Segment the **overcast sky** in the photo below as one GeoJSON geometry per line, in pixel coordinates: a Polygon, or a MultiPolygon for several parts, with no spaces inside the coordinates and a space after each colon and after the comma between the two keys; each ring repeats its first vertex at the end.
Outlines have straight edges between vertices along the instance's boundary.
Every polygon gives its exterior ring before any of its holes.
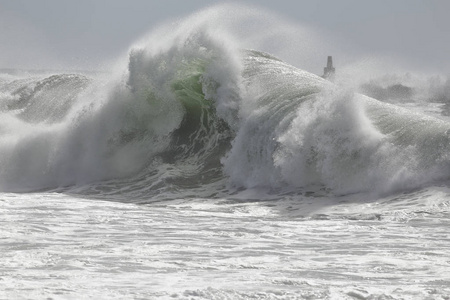
{"type": "MultiPolygon", "coordinates": [[[[280,0],[247,0],[233,2],[260,8],[277,16],[279,27],[289,23],[291,35],[298,28],[298,39],[293,42],[289,50],[277,48],[259,49],[273,52],[293,64],[317,73],[325,66],[326,54],[335,56],[335,63],[345,63],[373,57],[397,62],[406,70],[422,70],[450,75],[450,0],[375,0],[371,1],[355,0],[288,1],[280,0]],[[304,51],[308,48],[308,59],[300,54],[296,57],[296,51],[304,51]],[[299,33],[305,30],[314,35],[307,39],[299,33]],[[312,43],[312,39],[326,41],[326,43],[312,43]]],[[[70,1],[52,0],[0,0],[0,68],[69,68],[92,69],[104,68],[108,61],[121,55],[140,37],[162,23],[176,21],[209,6],[224,3],[224,1],[188,0],[122,0],[74,0],[70,1]]]]}

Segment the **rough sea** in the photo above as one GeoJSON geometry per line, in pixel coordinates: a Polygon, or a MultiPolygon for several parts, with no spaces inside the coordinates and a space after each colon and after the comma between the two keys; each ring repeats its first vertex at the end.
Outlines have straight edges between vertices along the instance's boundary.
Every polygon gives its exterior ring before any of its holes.
{"type": "Polygon", "coordinates": [[[331,81],[300,69],[257,49],[244,49],[227,34],[218,30],[208,16],[194,15],[176,27],[155,29],[143,42],[136,43],[110,72],[37,71],[2,70],[0,83],[0,299],[372,299],[450,299],[450,80],[434,77],[392,76],[348,87],[338,77],[331,81]]]}

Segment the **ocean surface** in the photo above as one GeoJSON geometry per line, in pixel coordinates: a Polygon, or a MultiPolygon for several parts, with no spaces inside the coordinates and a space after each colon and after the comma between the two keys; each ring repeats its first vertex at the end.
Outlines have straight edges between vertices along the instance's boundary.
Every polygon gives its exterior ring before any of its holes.
{"type": "Polygon", "coordinates": [[[341,83],[338,72],[333,82],[293,66],[269,54],[256,50],[243,49],[203,23],[190,21],[176,30],[156,32],[143,43],[136,43],[112,71],[99,73],[3,70],[0,81],[0,299],[450,299],[450,118],[450,81],[437,78],[432,79],[392,76],[351,88],[341,83]]]}

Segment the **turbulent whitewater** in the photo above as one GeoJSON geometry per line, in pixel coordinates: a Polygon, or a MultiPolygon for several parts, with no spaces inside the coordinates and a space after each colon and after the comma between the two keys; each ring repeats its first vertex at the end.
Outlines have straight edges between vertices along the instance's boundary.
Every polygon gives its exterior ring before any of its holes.
{"type": "Polygon", "coordinates": [[[153,55],[146,49],[131,50],[126,76],[105,83],[82,75],[60,74],[47,77],[9,80],[2,88],[3,100],[1,174],[0,185],[4,191],[28,191],[90,184],[110,179],[127,178],[126,184],[140,185],[148,194],[148,185],[192,187],[222,180],[233,187],[300,188],[315,184],[338,193],[369,191],[389,191],[394,188],[417,187],[430,181],[448,178],[449,123],[439,119],[417,113],[339,88],[319,77],[293,67],[269,55],[255,51],[240,51],[232,57],[206,36],[197,36],[164,52],[153,55]],[[166,182],[160,182],[162,175],[166,182]]]}
{"type": "Polygon", "coordinates": [[[229,35],[193,20],[197,16],[175,30],[156,32],[145,41],[135,44],[112,72],[95,74],[47,73],[1,74],[0,79],[0,177],[3,256],[8,259],[0,264],[1,280],[5,285],[2,298],[124,298],[244,299],[249,298],[280,299],[302,298],[309,299],[445,299],[449,297],[450,263],[448,231],[450,199],[450,123],[445,117],[374,99],[292,66],[262,51],[242,49],[229,35]]]}

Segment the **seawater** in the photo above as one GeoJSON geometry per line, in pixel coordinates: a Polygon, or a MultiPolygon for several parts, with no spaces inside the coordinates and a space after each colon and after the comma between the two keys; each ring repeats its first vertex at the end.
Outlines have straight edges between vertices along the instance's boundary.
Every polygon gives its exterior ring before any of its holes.
{"type": "Polygon", "coordinates": [[[2,277],[1,299],[31,299],[42,298],[65,299],[124,299],[154,298],[207,299],[445,299],[449,294],[449,275],[448,238],[450,197],[448,188],[434,187],[375,200],[368,200],[362,195],[333,198],[328,197],[286,196],[282,199],[263,201],[257,190],[226,199],[186,198],[142,205],[78,197],[59,193],[1,194],[2,255],[1,271],[2,277]]]}
{"type": "MultiPolygon", "coordinates": [[[[0,265],[0,299],[93,299],[155,298],[178,299],[448,299],[450,295],[449,219],[450,215],[449,171],[450,129],[447,114],[447,83],[426,86],[427,80],[406,83],[414,88],[407,96],[382,94],[382,101],[361,94],[339,81],[332,83],[261,51],[243,49],[230,33],[212,17],[221,11],[213,9],[188,18],[175,27],[157,29],[144,40],[134,45],[113,71],[106,73],[41,72],[5,74],[0,75],[0,194],[2,259],[0,265]]],[[[398,83],[396,78],[386,90],[398,83]]]]}

